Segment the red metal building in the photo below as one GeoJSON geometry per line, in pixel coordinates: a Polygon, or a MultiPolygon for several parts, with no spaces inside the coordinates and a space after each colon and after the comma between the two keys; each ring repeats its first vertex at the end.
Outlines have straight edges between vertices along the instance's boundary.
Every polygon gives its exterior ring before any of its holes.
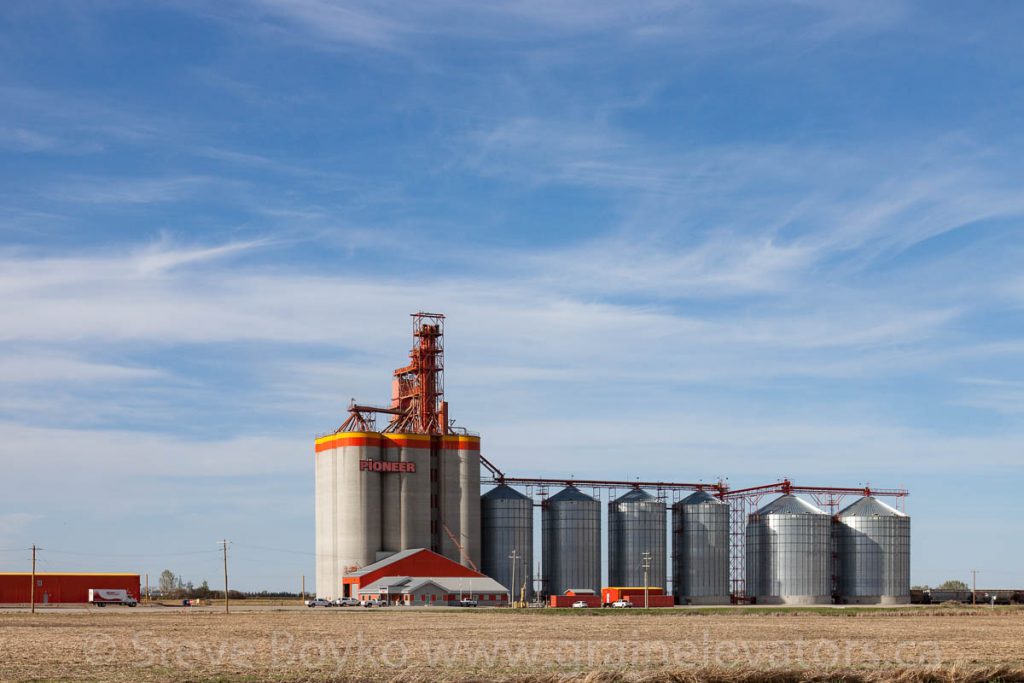
{"type": "MultiPolygon", "coordinates": [[[[87,603],[89,589],[124,589],[136,600],[140,600],[140,574],[127,573],[36,572],[35,604],[64,603],[87,603]]],[[[27,604],[31,601],[32,576],[29,572],[0,572],[0,604],[27,604]]]]}
{"type": "MultiPolygon", "coordinates": [[[[609,605],[619,600],[625,600],[629,602],[635,607],[645,607],[645,587],[603,587],[602,592],[602,604],[609,605]]],[[[647,606],[652,608],[659,607],[674,607],[674,596],[664,594],[663,590],[659,587],[647,587],[647,606]]]]}
{"type": "Polygon", "coordinates": [[[589,607],[594,608],[601,607],[601,597],[589,589],[568,589],[564,595],[552,595],[549,599],[549,607],[571,607],[573,603],[580,601],[586,602],[589,607]]]}

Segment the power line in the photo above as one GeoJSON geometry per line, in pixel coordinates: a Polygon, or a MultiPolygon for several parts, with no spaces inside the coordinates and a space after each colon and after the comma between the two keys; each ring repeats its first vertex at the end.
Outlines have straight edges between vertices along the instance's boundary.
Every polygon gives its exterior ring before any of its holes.
{"type": "Polygon", "coordinates": [[[59,550],[44,548],[38,548],[47,552],[59,554],[98,557],[144,558],[155,557],[169,557],[208,554],[215,554],[221,552],[217,549],[189,551],[185,551],[166,553],[135,553],[127,554],[105,553],[59,550]]]}
{"type": "Polygon", "coordinates": [[[316,557],[317,553],[314,552],[293,550],[269,547],[236,542],[232,541],[232,546],[275,552],[316,557]]]}

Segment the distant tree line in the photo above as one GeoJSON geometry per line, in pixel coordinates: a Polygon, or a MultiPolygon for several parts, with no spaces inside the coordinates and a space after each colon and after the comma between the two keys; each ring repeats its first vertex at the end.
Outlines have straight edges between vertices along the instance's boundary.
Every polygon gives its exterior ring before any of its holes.
{"type": "Polygon", "coordinates": [[[959,591],[963,591],[972,590],[966,582],[958,580],[952,579],[946,581],[939,585],[933,588],[927,585],[917,586],[912,586],[912,589],[917,590],[959,591]]]}
{"type": "MultiPolygon", "coordinates": [[[[160,597],[167,599],[223,599],[225,591],[210,588],[208,581],[204,579],[197,587],[192,581],[186,581],[169,569],[166,569],[160,574],[156,591],[160,597]]],[[[299,598],[299,593],[281,591],[271,591],[245,592],[234,590],[229,590],[229,599],[238,600],[249,598],[299,598]]]]}

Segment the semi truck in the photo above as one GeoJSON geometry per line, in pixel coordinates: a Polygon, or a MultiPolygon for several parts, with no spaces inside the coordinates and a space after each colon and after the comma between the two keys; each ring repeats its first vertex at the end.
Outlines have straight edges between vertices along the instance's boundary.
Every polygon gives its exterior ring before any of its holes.
{"type": "Polygon", "coordinates": [[[124,589],[88,589],[88,603],[98,606],[104,606],[112,604],[117,605],[125,605],[130,607],[134,607],[139,603],[124,589]]]}

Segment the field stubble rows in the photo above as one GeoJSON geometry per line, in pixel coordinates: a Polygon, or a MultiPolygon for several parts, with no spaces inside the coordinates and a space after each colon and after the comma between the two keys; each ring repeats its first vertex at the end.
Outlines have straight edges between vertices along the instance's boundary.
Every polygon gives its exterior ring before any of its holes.
{"type": "Polygon", "coordinates": [[[0,614],[0,670],[4,681],[445,681],[490,680],[556,681],[579,679],[603,681],[719,680],[723,681],[870,680],[941,681],[1024,680],[1024,617],[1024,609],[962,609],[895,612],[875,611],[830,614],[812,611],[707,613],[677,610],[660,613],[551,613],[499,611],[361,610],[261,610],[224,614],[211,610],[69,612],[58,610],[32,615],[21,613],[0,614]]]}

